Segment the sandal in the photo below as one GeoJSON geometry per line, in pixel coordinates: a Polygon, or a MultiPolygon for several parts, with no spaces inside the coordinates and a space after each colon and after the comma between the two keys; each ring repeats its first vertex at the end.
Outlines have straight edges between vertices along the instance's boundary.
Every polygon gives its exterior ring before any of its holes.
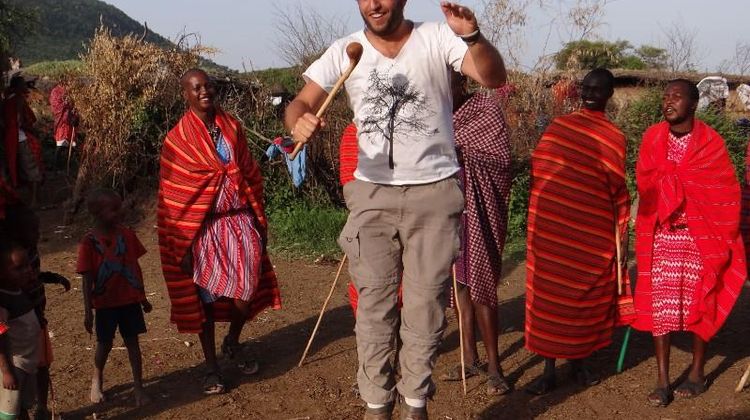
{"type": "Polygon", "coordinates": [[[499,396],[508,394],[512,390],[511,386],[506,379],[501,373],[497,375],[489,375],[487,378],[487,388],[486,393],[490,396],[499,396]]]}
{"type": "Polygon", "coordinates": [[[552,376],[546,376],[542,375],[525,388],[525,391],[529,394],[537,396],[541,396],[547,394],[556,389],[556,377],[552,376]]]}
{"type": "Polygon", "coordinates": [[[666,407],[672,400],[673,395],[668,388],[655,388],[648,396],[648,401],[652,406],[657,407],[666,407]]]}
{"type": "Polygon", "coordinates": [[[601,382],[600,378],[595,374],[591,372],[588,368],[584,367],[572,368],[570,375],[573,379],[581,386],[587,387],[597,385],[601,382]]]}
{"type": "MultiPolygon", "coordinates": [[[[440,377],[441,380],[450,382],[463,380],[461,369],[461,364],[457,364],[443,373],[440,377]]],[[[465,378],[469,379],[468,378],[479,375],[481,372],[478,363],[474,362],[474,364],[466,365],[464,370],[465,374],[465,378]]]]}
{"type": "MultiPolygon", "coordinates": [[[[260,364],[253,356],[249,356],[244,359],[239,360],[237,363],[237,367],[240,371],[242,375],[248,376],[256,374],[260,371],[260,364]]],[[[227,356],[230,360],[235,359],[242,351],[243,345],[239,343],[234,343],[230,344],[227,339],[229,337],[225,337],[222,343],[221,348],[222,353],[227,356]]]]}
{"type": "Polygon", "coordinates": [[[226,391],[226,387],[223,379],[221,375],[217,372],[213,371],[205,375],[204,382],[204,386],[203,391],[204,395],[215,395],[222,394],[226,391]]]}
{"type": "Polygon", "coordinates": [[[674,393],[676,397],[690,399],[698,396],[703,393],[707,390],[707,380],[704,379],[703,382],[693,382],[689,380],[684,381],[683,383],[676,388],[674,393]]]}

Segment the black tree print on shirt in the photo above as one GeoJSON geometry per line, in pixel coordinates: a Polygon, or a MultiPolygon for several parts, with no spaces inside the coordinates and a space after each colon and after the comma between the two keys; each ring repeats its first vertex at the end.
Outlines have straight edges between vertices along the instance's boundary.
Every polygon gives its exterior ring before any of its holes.
{"type": "Polygon", "coordinates": [[[379,73],[374,68],[369,75],[369,86],[365,94],[364,103],[367,107],[367,117],[363,120],[361,133],[378,133],[383,135],[389,143],[389,168],[394,169],[393,149],[396,136],[407,134],[410,138],[430,136],[438,133],[439,129],[431,129],[424,121],[436,113],[429,108],[426,96],[411,85],[407,77],[402,74],[397,74],[390,78],[387,73],[379,73]]]}

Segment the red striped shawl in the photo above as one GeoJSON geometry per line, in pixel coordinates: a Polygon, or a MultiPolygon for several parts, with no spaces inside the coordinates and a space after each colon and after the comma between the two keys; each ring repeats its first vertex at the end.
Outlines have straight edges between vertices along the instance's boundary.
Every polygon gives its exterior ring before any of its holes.
{"type": "MultiPolygon", "coordinates": [[[[163,145],[160,164],[161,172],[157,212],[159,241],[163,271],[171,302],[171,321],[176,324],[181,333],[199,333],[205,319],[200,299],[192,278],[181,270],[180,265],[183,257],[192,243],[207,213],[212,207],[215,195],[224,176],[230,177],[238,183],[244,200],[252,210],[257,220],[257,227],[265,241],[267,234],[267,222],[263,205],[263,181],[258,164],[250,155],[245,134],[239,122],[218,108],[215,121],[231,148],[236,159],[225,166],[219,161],[211,139],[203,123],[192,111],[188,111],[168,134],[163,145]]],[[[264,248],[261,275],[257,291],[252,300],[251,318],[266,308],[280,309],[281,301],[275,273],[267,253],[264,248]]],[[[231,302],[223,298],[214,305],[214,317],[216,321],[229,321],[231,302]]]]}
{"type": "Polygon", "coordinates": [[[701,283],[693,300],[696,304],[687,320],[688,329],[708,341],[724,323],[741,291],[746,275],[745,250],[739,233],[740,201],[740,187],[723,140],[711,127],[695,119],[691,142],[682,161],[677,164],[667,160],[668,123],[664,122],[651,126],[644,134],[636,170],[640,201],[636,225],[636,254],[638,269],[635,299],[637,319],[633,326],[638,329],[648,331],[653,330],[651,286],[651,263],[653,251],[653,235],[658,223],[666,221],[683,203],[689,229],[701,254],[704,266],[701,283]]]}

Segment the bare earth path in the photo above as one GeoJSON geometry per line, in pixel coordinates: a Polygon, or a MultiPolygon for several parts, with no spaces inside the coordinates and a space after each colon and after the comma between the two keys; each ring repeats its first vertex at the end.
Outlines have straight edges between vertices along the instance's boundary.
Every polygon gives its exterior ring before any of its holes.
{"type": "MultiPolygon", "coordinates": [[[[155,402],[141,409],[134,408],[131,392],[131,376],[126,352],[117,339],[105,373],[108,402],[94,408],[87,400],[95,341],[83,330],[80,279],[74,275],[77,241],[82,231],[55,227],[61,218],[58,210],[43,211],[42,269],[59,272],[71,278],[75,289],[65,295],[56,287],[48,287],[48,313],[55,355],[52,371],[58,409],[68,418],[102,418],[119,419],[150,418],[177,419],[200,418],[219,419],[360,419],[362,406],[352,391],[356,366],[356,353],[353,332],[354,321],[345,296],[347,277],[341,280],[304,367],[296,368],[297,363],[337,267],[275,258],[285,309],[262,314],[246,328],[243,336],[252,351],[259,355],[263,368],[258,376],[243,377],[227,372],[230,389],[226,395],[207,397],[201,395],[202,373],[200,348],[196,336],[178,334],[168,320],[169,303],[161,275],[153,216],[146,219],[137,230],[149,252],[141,261],[154,311],[147,316],[149,332],[142,337],[146,386],[155,402]]],[[[495,398],[485,396],[482,378],[469,379],[469,396],[463,397],[460,383],[440,383],[430,410],[431,419],[611,419],[711,419],[750,418],[750,390],[735,395],[733,388],[750,360],[750,292],[746,289],[728,323],[711,345],[707,370],[711,384],[707,393],[695,400],[678,400],[666,409],[650,408],[644,398],[654,385],[655,361],[649,336],[633,334],[624,373],[615,375],[615,361],[623,331],[618,332],[614,346],[597,354],[594,365],[605,379],[599,386],[584,390],[564,381],[568,367],[562,363],[557,374],[563,386],[549,396],[532,398],[521,391],[495,398]]],[[[500,316],[504,331],[501,338],[503,368],[519,390],[541,373],[541,360],[523,349],[524,264],[506,263],[506,283],[500,287],[500,316]]],[[[458,339],[453,313],[436,368],[436,375],[458,361],[458,339]]],[[[672,353],[672,369],[675,380],[689,364],[688,340],[681,338],[672,353]]],[[[227,327],[221,326],[217,335],[220,339],[227,327]]]]}

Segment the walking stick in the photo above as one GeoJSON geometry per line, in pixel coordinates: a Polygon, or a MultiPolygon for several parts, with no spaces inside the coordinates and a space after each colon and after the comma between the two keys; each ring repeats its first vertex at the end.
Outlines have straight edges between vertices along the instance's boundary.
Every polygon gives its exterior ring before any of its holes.
{"type": "MultiPolygon", "coordinates": [[[[623,280],[622,277],[622,268],[621,264],[622,256],[621,241],[619,224],[616,219],[615,224],[616,259],[617,258],[616,264],[617,270],[617,294],[619,297],[622,293],[623,280]]],[[[619,353],[619,355],[616,367],[616,372],[621,373],[623,369],[625,357],[630,337],[632,331],[632,327],[628,326],[619,353]]],[[[615,217],[617,217],[617,211],[615,211],[615,217]]]]}
{"type": "Polygon", "coordinates": [[[461,369],[463,388],[464,395],[468,394],[467,393],[466,376],[465,368],[464,347],[463,332],[462,319],[460,306],[458,296],[458,292],[455,263],[452,267],[452,273],[454,296],[454,300],[456,305],[458,321],[459,332],[460,352],[461,369]]]}
{"type": "Polygon", "coordinates": [[[68,154],[67,159],[66,172],[66,176],[69,177],[70,175],[70,164],[72,152],[73,144],[76,137],[76,128],[75,125],[72,129],[71,139],[69,139],[68,154]]]}
{"type": "Polygon", "coordinates": [[[749,364],[741,378],[735,390],[735,392],[741,392],[744,388],[747,382],[750,377],[750,364],[749,364]]]}
{"type": "Polygon", "coordinates": [[[340,275],[347,258],[345,253],[338,268],[338,269],[332,285],[328,295],[322,307],[317,321],[310,338],[307,343],[306,347],[301,358],[297,367],[301,367],[308,352],[321,322],[323,315],[328,304],[331,298],[340,275]]]}
{"type": "MultiPolygon", "coordinates": [[[[363,52],[363,48],[361,44],[357,42],[352,42],[346,46],[346,53],[350,61],[349,67],[345,71],[336,83],[320,108],[316,114],[317,119],[321,117],[330,105],[340,89],[351,74],[361,58],[363,52]]],[[[289,160],[294,160],[302,148],[304,143],[297,143],[293,151],[289,156],[289,160]]]]}
{"type": "Polygon", "coordinates": [[[54,420],[56,417],[56,413],[57,409],[55,396],[54,389],[52,381],[51,376],[48,378],[49,382],[49,391],[52,402],[51,407],[51,419],[54,420]]]}

